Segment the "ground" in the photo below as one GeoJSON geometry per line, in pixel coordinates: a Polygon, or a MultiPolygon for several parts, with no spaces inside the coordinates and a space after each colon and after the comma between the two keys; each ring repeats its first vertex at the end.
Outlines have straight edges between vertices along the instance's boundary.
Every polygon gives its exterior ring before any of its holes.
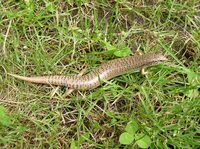
{"type": "Polygon", "coordinates": [[[200,2],[196,0],[187,1],[177,0],[150,0],[146,1],[140,0],[131,1],[127,0],[99,0],[95,1],[81,0],[74,2],[70,0],[53,1],[45,0],[38,1],[28,0],[2,0],[0,4],[0,104],[0,146],[6,148],[82,148],[138,148],[142,147],[136,139],[138,134],[144,134],[147,139],[141,144],[151,148],[200,148],[200,128],[199,124],[200,104],[199,90],[200,86],[200,2]],[[151,52],[161,52],[167,57],[168,61],[158,65],[146,68],[147,74],[143,75],[139,72],[130,73],[114,78],[91,91],[75,91],[67,97],[63,96],[67,88],[54,86],[33,84],[17,80],[7,74],[12,73],[25,76],[52,75],[56,74],[69,75],[79,74],[84,68],[89,72],[103,63],[115,58],[142,53],[149,53],[151,52]],[[137,128],[134,139],[128,143],[123,143],[124,135],[137,128]]]}

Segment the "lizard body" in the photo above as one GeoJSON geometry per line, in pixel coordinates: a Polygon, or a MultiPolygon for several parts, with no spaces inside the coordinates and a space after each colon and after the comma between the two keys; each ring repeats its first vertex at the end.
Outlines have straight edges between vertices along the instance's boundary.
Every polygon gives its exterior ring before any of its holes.
{"type": "Polygon", "coordinates": [[[160,63],[167,60],[165,56],[160,53],[152,53],[148,54],[134,56],[130,56],[128,57],[115,59],[108,62],[102,64],[91,72],[82,76],[75,75],[73,76],[57,76],[59,75],[51,76],[46,76],[30,77],[26,77],[13,74],[9,74],[16,78],[22,80],[34,83],[49,84],[53,85],[66,86],[73,89],[80,90],[88,90],[93,89],[99,86],[104,80],[108,80],[115,77],[126,73],[132,71],[130,70],[140,69],[144,67],[160,63]]]}

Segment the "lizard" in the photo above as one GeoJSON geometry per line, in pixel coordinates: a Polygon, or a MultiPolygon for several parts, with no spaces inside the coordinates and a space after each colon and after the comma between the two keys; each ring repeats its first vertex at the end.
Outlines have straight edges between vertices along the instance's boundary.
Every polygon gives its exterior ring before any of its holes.
{"type": "Polygon", "coordinates": [[[122,75],[136,69],[141,69],[145,67],[161,63],[167,60],[167,58],[161,53],[148,53],[150,54],[146,54],[134,56],[130,56],[122,58],[118,58],[107,62],[102,64],[91,72],[86,74],[82,76],[77,75],[71,76],[56,75],[50,76],[37,76],[31,77],[21,76],[14,74],[8,74],[18,79],[33,83],[48,84],[62,86],[66,86],[69,88],[77,90],[90,90],[96,88],[101,85],[101,82],[109,80],[117,76],[122,75]]]}

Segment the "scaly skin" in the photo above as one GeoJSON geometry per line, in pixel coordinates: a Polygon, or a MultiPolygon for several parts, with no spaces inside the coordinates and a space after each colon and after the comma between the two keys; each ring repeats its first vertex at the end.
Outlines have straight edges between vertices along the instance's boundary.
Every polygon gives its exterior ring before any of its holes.
{"type": "Polygon", "coordinates": [[[115,59],[101,65],[92,71],[92,72],[82,76],[76,76],[78,75],[72,76],[57,76],[59,75],[53,76],[46,76],[30,77],[26,77],[13,74],[9,74],[12,76],[18,79],[34,83],[49,84],[53,85],[66,86],[73,89],[80,90],[88,90],[93,89],[97,87],[104,81],[126,73],[132,71],[130,70],[140,69],[144,67],[160,63],[167,60],[167,58],[160,53],[150,53],[150,54],[131,56],[123,58],[115,59]]]}

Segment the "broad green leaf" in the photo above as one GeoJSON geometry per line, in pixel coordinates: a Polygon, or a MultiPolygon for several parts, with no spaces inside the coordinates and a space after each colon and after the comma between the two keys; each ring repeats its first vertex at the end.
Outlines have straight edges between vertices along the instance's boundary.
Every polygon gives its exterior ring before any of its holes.
{"type": "Polygon", "coordinates": [[[78,149],[78,147],[77,147],[75,142],[74,139],[72,139],[70,147],[70,149],[78,149]]]}
{"type": "Polygon", "coordinates": [[[189,90],[186,92],[187,96],[191,98],[195,98],[199,97],[199,93],[198,89],[192,89],[190,90],[189,90]]]}
{"type": "Polygon", "coordinates": [[[88,133],[83,134],[80,138],[79,143],[82,144],[85,140],[89,140],[90,136],[90,134],[88,133]]]}
{"type": "Polygon", "coordinates": [[[135,139],[137,140],[136,143],[140,148],[148,148],[150,146],[151,142],[151,141],[150,137],[142,133],[135,135],[135,139]]]}
{"type": "Polygon", "coordinates": [[[118,122],[116,118],[112,118],[111,123],[113,125],[114,125],[118,122]]]}
{"type": "Polygon", "coordinates": [[[103,43],[106,49],[111,52],[113,53],[113,52],[117,51],[117,48],[109,43],[110,42],[106,42],[104,41],[103,43]]]}
{"type": "Polygon", "coordinates": [[[24,1],[26,5],[30,5],[30,0],[24,0],[24,1]]]}
{"type": "Polygon", "coordinates": [[[200,75],[191,70],[187,69],[185,69],[186,74],[187,72],[188,81],[190,84],[194,84],[195,85],[200,83],[200,75]]]}
{"type": "Polygon", "coordinates": [[[114,52],[114,55],[118,57],[125,57],[129,56],[132,52],[130,48],[126,47],[123,47],[114,52]]]}
{"type": "Polygon", "coordinates": [[[0,106],[0,124],[4,125],[5,126],[9,126],[11,123],[10,117],[7,115],[6,110],[3,106],[0,106]]]}
{"type": "Polygon", "coordinates": [[[98,122],[94,122],[92,125],[94,129],[98,129],[101,128],[100,124],[98,122]]]}
{"type": "Polygon", "coordinates": [[[125,129],[128,133],[134,136],[135,133],[138,129],[138,123],[137,125],[136,121],[133,120],[129,122],[128,123],[125,129]]]}
{"type": "Polygon", "coordinates": [[[108,53],[113,54],[118,57],[124,57],[129,56],[132,52],[130,48],[126,46],[123,46],[117,47],[113,45],[112,45],[108,42],[102,41],[103,44],[108,51],[106,52],[110,52],[108,53]]]}
{"type": "Polygon", "coordinates": [[[52,12],[56,11],[55,10],[54,4],[52,2],[48,2],[47,1],[46,6],[47,11],[52,12]]]}
{"type": "Polygon", "coordinates": [[[134,136],[128,133],[129,132],[125,132],[121,134],[119,138],[120,145],[121,144],[127,145],[132,143],[134,139],[134,136]]]}
{"type": "MultiPolygon", "coordinates": [[[[185,69],[185,71],[187,74],[188,82],[193,85],[197,85],[200,84],[200,75],[199,75],[193,71],[188,69],[185,69]]],[[[189,90],[186,92],[185,93],[188,97],[193,98],[195,98],[199,96],[199,92],[198,89],[193,89],[189,90]]]]}

